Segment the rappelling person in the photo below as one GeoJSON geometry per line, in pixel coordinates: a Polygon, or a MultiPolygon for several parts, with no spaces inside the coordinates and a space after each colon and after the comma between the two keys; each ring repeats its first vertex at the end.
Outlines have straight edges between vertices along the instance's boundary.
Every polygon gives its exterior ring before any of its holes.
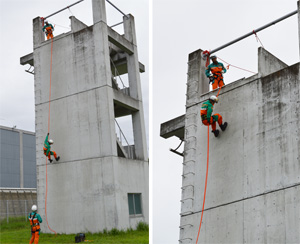
{"type": "Polygon", "coordinates": [[[29,215],[28,217],[30,222],[31,228],[31,238],[29,244],[35,243],[33,244],[38,244],[39,240],[40,230],[40,223],[42,223],[42,219],[40,215],[37,212],[37,206],[35,205],[32,206],[32,211],[29,215]]]}
{"type": "Polygon", "coordinates": [[[225,130],[227,126],[227,122],[226,122],[223,124],[221,115],[217,113],[213,115],[212,115],[214,103],[218,103],[218,98],[214,95],[210,97],[209,100],[203,103],[201,108],[200,113],[202,121],[203,124],[207,126],[211,125],[212,127],[212,132],[214,133],[215,137],[218,137],[219,134],[219,130],[216,129],[216,123],[217,121],[222,131],[226,131],[225,130]]]}
{"type": "Polygon", "coordinates": [[[51,151],[51,145],[53,144],[53,140],[52,139],[48,140],[49,134],[50,133],[48,133],[45,140],[44,145],[44,149],[43,147],[44,153],[44,155],[47,156],[51,164],[53,160],[51,159],[51,155],[55,155],[54,156],[57,162],[58,160],[59,162],[60,157],[58,156],[57,155],[55,151],[51,151]]]}
{"type": "Polygon", "coordinates": [[[43,33],[44,31],[47,36],[47,40],[50,40],[48,39],[53,38],[53,34],[54,28],[51,23],[50,25],[49,23],[46,19],[45,24],[43,28],[43,33]]]}
{"type": "Polygon", "coordinates": [[[217,61],[217,57],[214,55],[213,55],[209,58],[211,58],[212,62],[207,68],[205,72],[206,75],[209,79],[209,83],[212,83],[212,86],[213,90],[218,88],[219,86],[220,88],[225,85],[223,79],[223,73],[226,73],[226,69],[223,64],[217,61]],[[211,72],[212,74],[209,73],[211,72]]]}

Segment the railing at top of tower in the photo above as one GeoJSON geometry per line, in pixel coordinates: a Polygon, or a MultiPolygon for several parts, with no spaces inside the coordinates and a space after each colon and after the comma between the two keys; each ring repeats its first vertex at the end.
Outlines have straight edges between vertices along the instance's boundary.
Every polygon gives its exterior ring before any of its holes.
{"type": "Polygon", "coordinates": [[[122,79],[120,74],[119,74],[118,70],[113,61],[111,57],[110,58],[112,64],[113,64],[115,72],[115,74],[111,74],[115,77],[118,77],[123,87],[123,89],[127,88],[129,87],[126,87],[122,79]]]}
{"type": "Polygon", "coordinates": [[[123,137],[127,145],[126,144],[126,149],[124,148],[127,152],[127,154],[129,158],[133,158],[133,155],[130,149],[130,145],[131,146],[125,136],[125,135],[122,130],[116,119],[115,118],[115,122],[119,130],[119,137],[118,137],[121,144],[123,147],[122,138],[123,137]]]}

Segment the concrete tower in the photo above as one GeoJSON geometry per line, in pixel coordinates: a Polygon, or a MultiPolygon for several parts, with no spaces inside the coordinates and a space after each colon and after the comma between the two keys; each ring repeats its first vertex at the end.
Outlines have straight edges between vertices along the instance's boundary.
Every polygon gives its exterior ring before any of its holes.
{"type": "MultiPolygon", "coordinates": [[[[93,8],[93,25],[88,27],[73,16],[71,18],[71,31],[54,37],[53,41],[50,128],[50,136],[54,141],[52,148],[61,156],[61,160],[47,165],[48,186],[47,203],[47,216],[50,227],[59,233],[95,232],[113,228],[124,229],[135,226],[140,221],[148,222],[148,202],[148,160],[143,111],[140,77],[139,73],[144,71],[144,66],[138,62],[137,45],[135,31],[134,18],[130,14],[123,17],[124,35],[120,35],[107,25],[106,17],[105,0],[92,0],[93,8]],[[116,126],[115,119],[123,116],[131,116],[134,140],[134,145],[123,145],[116,135],[116,126]],[[120,75],[128,73],[129,87],[120,89],[116,81],[116,74],[120,75]]],[[[33,53],[21,58],[21,64],[30,64],[34,66],[37,164],[37,193],[39,213],[45,218],[46,179],[46,160],[42,150],[43,144],[48,128],[51,40],[45,40],[42,30],[42,20],[38,17],[33,20],[33,31],[34,49],[33,53]]],[[[43,232],[50,232],[44,220],[42,227],[43,232]]]]}
{"type": "MultiPolygon", "coordinates": [[[[300,104],[300,63],[288,66],[263,48],[258,48],[258,74],[231,83],[222,88],[219,95],[219,103],[214,106],[214,113],[220,113],[229,124],[225,132],[221,132],[217,139],[210,131],[210,144],[208,180],[205,205],[200,236],[197,243],[300,243],[300,118],[299,114],[300,104]]],[[[186,114],[165,123],[161,125],[161,136],[165,138],[175,136],[184,141],[180,228],[179,243],[196,243],[197,235],[201,216],[206,173],[207,151],[207,127],[202,124],[200,116],[201,105],[212,95],[216,95],[217,91],[209,91],[207,84],[207,78],[203,76],[205,69],[205,64],[201,57],[202,50],[197,50],[189,55],[186,109],[186,114]]]]}

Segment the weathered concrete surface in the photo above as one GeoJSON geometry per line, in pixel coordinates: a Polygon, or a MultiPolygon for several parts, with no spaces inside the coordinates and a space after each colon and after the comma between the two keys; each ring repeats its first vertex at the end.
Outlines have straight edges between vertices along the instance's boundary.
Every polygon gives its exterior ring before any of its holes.
{"type": "MultiPolygon", "coordinates": [[[[205,209],[199,243],[300,243],[300,130],[300,116],[298,112],[300,108],[300,63],[260,78],[256,75],[223,87],[219,96],[220,102],[214,106],[214,113],[220,113],[229,124],[226,132],[221,132],[219,138],[215,138],[210,132],[210,159],[205,209]]],[[[207,151],[207,127],[202,125],[199,113],[202,103],[217,92],[211,92],[201,96],[196,103],[194,99],[192,105],[187,106],[185,128],[185,151],[182,185],[182,200],[180,237],[181,243],[195,243],[200,220],[205,182],[207,151]]]]}
{"type": "Polygon", "coordinates": [[[262,76],[266,76],[279,70],[287,67],[288,65],[283,62],[273,55],[264,49],[265,48],[260,47],[258,50],[258,73],[262,76]]]}
{"type": "Polygon", "coordinates": [[[183,140],[184,138],[185,117],[185,116],[186,115],[183,115],[176,118],[161,124],[160,136],[166,139],[172,136],[176,136],[183,140]]]}
{"type": "MultiPolygon", "coordinates": [[[[137,48],[132,41],[133,52],[127,66],[128,72],[135,77],[130,80],[130,97],[112,88],[112,79],[108,31],[106,23],[105,0],[92,0],[94,25],[89,27],[72,17],[72,31],[53,38],[50,124],[50,138],[54,140],[52,150],[56,151],[61,158],[59,162],[55,162],[47,166],[48,174],[47,216],[50,227],[59,233],[96,232],[111,228],[125,229],[130,227],[135,228],[138,221],[149,222],[149,193],[148,159],[144,123],[142,98],[139,87],[139,64],[137,58],[137,48]],[[135,142],[134,149],[137,156],[135,160],[118,157],[117,140],[115,126],[115,103],[124,108],[126,113],[131,112],[135,142]],[[142,215],[135,216],[129,215],[128,204],[128,193],[140,193],[142,197],[142,215]]],[[[48,129],[48,123],[50,76],[51,40],[43,41],[40,35],[40,19],[36,18],[34,22],[34,51],[33,55],[35,70],[36,143],[37,147],[37,190],[39,211],[44,219],[46,190],[46,160],[42,148],[48,129]]],[[[42,232],[50,232],[45,221],[42,224],[42,232]]]]}

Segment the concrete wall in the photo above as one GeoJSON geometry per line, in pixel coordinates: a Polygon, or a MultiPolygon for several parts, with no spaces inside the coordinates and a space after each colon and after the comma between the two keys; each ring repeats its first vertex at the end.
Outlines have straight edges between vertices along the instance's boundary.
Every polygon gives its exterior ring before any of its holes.
{"type": "MultiPolygon", "coordinates": [[[[37,158],[38,200],[39,211],[45,219],[46,179],[46,168],[48,179],[47,210],[48,222],[51,228],[60,233],[95,232],[113,228],[124,229],[131,227],[135,228],[138,221],[149,222],[148,175],[148,163],[145,159],[148,155],[140,153],[139,160],[120,158],[117,153],[117,141],[115,130],[114,100],[118,99],[112,87],[108,37],[108,28],[106,24],[105,7],[105,0],[93,0],[93,9],[94,25],[88,28],[78,20],[71,18],[72,28],[71,32],[53,38],[50,124],[50,138],[54,140],[52,150],[56,151],[61,158],[60,162],[55,162],[46,166],[46,160],[41,149],[48,130],[48,124],[51,46],[51,40],[43,41],[40,35],[40,18],[35,18],[34,23],[34,51],[35,81],[36,131],[37,158]],[[127,193],[142,193],[142,199],[143,215],[136,217],[129,216],[127,193]]],[[[43,232],[50,232],[44,220],[42,227],[43,232]]],[[[141,150],[147,146],[144,142],[141,150]]],[[[143,135],[139,138],[145,142],[143,135]]],[[[140,128],[144,126],[143,119],[140,128]]],[[[139,116],[143,116],[140,110],[139,116]]]]}
{"type": "MultiPolygon", "coordinates": [[[[198,243],[300,243],[300,166],[299,162],[300,154],[300,116],[298,112],[300,107],[300,65],[299,63],[260,78],[256,75],[230,84],[222,88],[219,96],[220,102],[214,106],[214,113],[220,113],[229,124],[225,132],[220,131],[220,136],[216,139],[210,131],[210,138],[209,171],[205,207],[201,231],[198,243]]],[[[205,181],[207,154],[207,127],[202,125],[200,115],[201,104],[217,91],[200,95],[198,100],[187,101],[187,105],[185,128],[185,152],[182,183],[183,187],[182,196],[180,239],[180,243],[195,243],[200,221],[205,181]]],[[[263,65],[267,67],[274,61],[273,56],[269,55],[263,65]]],[[[266,72],[272,69],[266,68],[261,71],[266,72]]],[[[268,56],[267,51],[263,54],[268,56]]]]}

